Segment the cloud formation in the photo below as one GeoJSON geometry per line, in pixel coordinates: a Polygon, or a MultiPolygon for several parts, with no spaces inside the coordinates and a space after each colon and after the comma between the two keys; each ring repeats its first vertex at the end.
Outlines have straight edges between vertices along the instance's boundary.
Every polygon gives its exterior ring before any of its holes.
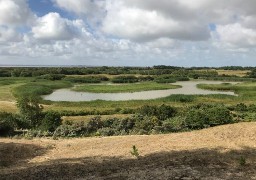
{"type": "Polygon", "coordinates": [[[36,24],[36,25],[32,27],[33,36],[37,39],[46,40],[69,40],[80,35],[80,32],[83,28],[83,21],[81,20],[76,20],[72,21],[61,17],[58,13],[50,13],[46,15],[37,19],[36,24]]]}
{"type": "Polygon", "coordinates": [[[31,7],[28,0],[0,0],[0,64],[6,60],[2,57],[10,56],[20,58],[56,59],[55,65],[60,60],[67,63],[107,65],[103,63],[112,63],[109,65],[152,65],[157,64],[188,65],[210,65],[227,64],[231,62],[230,57],[236,62],[245,58],[246,65],[254,64],[253,59],[256,54],[256,1],[232,0],[227,1],[205,0],[94,0],[51,0],[53,6],[57,7],[56,12],[49,11],[41,16],[37,16],[31,7]]]}
{"type": "Polygon", "coordinates": [[[26,25],[31,21],[34,19],[33,15],[29,8],[26,0],[0,0],[0,25],[15,26],[22,26],[26,25]]]}

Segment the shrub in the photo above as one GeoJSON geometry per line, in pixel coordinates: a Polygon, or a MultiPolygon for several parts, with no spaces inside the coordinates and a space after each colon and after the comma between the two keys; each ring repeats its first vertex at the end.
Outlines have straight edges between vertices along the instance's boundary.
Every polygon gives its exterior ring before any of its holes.
{"type": "Polygon", "coordinates": [[[187,77],[176,77],[175,79],[178,81],[188,81],[191,80],[187,77]]]}
{"type": "Polygon", "coordinates": [[[41,75],[39,78],[50,80],[52,81],[59,80],[63,79],[65,76],[64,74],[44,74],[46,75],[41,75]]]}
{"type": "Polygon", "coordinates": [[[165,98],[165,100],[169,101],[180,102],[185,103],[189,102],[193,102],[196,97],[193,95],[188,95],[179,94],[175,95],[171,95],[165,98]]]}
{"type": "Polygon", "coordinates": [[[114,83],[134,83],[139,81],[139,79],[137,77],[133,76],[119,76],[115,77],[112,79],[110,80],[114,83]]]}
{"type": "Polygon", "coordinates": [[[184,131],[186,129],[185,126],[185,117],[177,116],[178,117],[171,118],[164,121],[163,120],[162,127],[163,131],[166,132],[175,132],[184,131]]]}
{"type": "Polygon", "coordinates": [[[8,136],[13,134],[14,132],[15,127],[17,127],[17,121],[16,117],[12,114],[4,112],[5,113],[0,113],[0,136],[8,136]]]}
{"type": "Polygon", "coordinates": [[[59,113],[50,111],[46,113],[43,120],[42,121],[40,128],[41,130],[46,131],[54,132],[57,127],[61,125],[61,121],[62,123],[61,117],[59,113]]]}
{"type": "Polygon", "coordinates": [[[100,83],[102,81],[102,77],[91,76],[88,76],[84,77],[66,77],[65,80],[75,83],[100,83]]]}
{"type": "Polygon", "coordinates": [[[115,123],[113,123],[112,127],[116,129],[118,132],[122,132],[126,134],[128,133],[134,128],[135,124],[135,119],[137,119],[133,117],[131,118],[125,118],[120,120],[116,120],[115,123]]]}
{"type": "Polygon", "coordinates": [[[78,136],[77,132],[77,128],[76,130],[73,126],[67,125],[63,125],[59,126],[55,131],[54,130],[53,137],[74,137],[78,136]]]}
{"type": "Polygon", "coordinates": [[[147,134],[157,125],[159,124],[155,122],[155,118],[151,116],[152,117],[148,116],[143,116],[143,118],[141,119],[137,119],[135,125],[135,126],[138,131],[143,130],[147,133],[143,133],[143,134],[147,134]]]}
{"type": "Polygon", "coordinates": [[[138,111],[139,114],[146,116],[154,116],[158,118],[158,119],[162,121],[168,118],[172,117],[176,114],[176,110],[173,107],[169,106],[162,104],[164,105],[158,106],[153,106],[145,105],[141,107],[138,111]]]}
{"type": "Polygon", "coordinates": [[[91,118],[87,124],[87,127],[88,133],[92,133],[97,131],[99,129],[103,127],[103,121],[101,120],[101,116],[98,116],[91,118]]]}
{"type": "Polygon", "coordinates": [[[26,97],[22,97],[18,98],[17,102],[17,106],[19,109],[22,120],[24,121],[27,126],[27,127],[24,128],[36,128],[40,125],[43,118],[43,112],[42,114],[43,105],[42,107],[39,103],[39,98],[35,96],[30,96],[26,97]]]}
{"type": "Polygon", "coordinates": [[[189,128],[190,129],[201,129],[205,127],[208,123],[207,124],[208,120],[208,118],[209,117],[205,116],[205,112],[203,110],[199,109],[200,110],[194,109],[192,110],[190,110],[187,114],[185,120],[185,126],[189,128]]]}
{"type": "Polygon", "coordinates": [[[234,110],[239,111],[247,111],[248,110],[246,105],[244,103],[240,103],[236,105],[234,109],[234,110]]]}
{"type": "Polygon", "coordinates": [[[190,129],[201,129],[205,127],[220,125],[230,123],[234,122],[230,112],[225,106],[221,105],[215,105],[199,104],[187,112],[185,120],[185,125],[190,129]]]}
{"type": "Polygon", "coordinates": [[[98,132],[100,136],[111,136],[115,134],[115,129],[109,128],[110,127],[106,127],[98,129],[98,131],[96,132],[98,132]]]}
{"type": "Polygon", "coordinates": [[[176,80],[173,76],[167,75],[163,75],[159,76],[155,78],[155,82],[160,83],[175,83],[176,81],[176,80]]]}

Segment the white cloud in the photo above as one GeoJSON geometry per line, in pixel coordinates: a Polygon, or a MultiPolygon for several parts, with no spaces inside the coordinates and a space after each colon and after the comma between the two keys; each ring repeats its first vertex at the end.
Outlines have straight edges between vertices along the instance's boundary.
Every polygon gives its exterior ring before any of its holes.
{"type": "Polygon", "coordinates": [[[33,20],[34,17],[27,4],[27,1],[25,0],[0,0],[0,25],[11,26],[22,26],[26,25],[33,20]]]}
{"type": "Polygon", "coordinates": [[[153,9],[141,9],[137,7],[129,5],[128,8],[125,3],[115,1],[108,4],[107,9],[108,13],[106,17],[103,21],[103,25],[102,30],[106,33],[120,38],[124,38],[131,39],[137,41],[148,41],[160,38],[168,37],[168,38],[184,40],[205,40],[209,38],[210,34],[207,25],[204,23],[200,23],[196,21],[192,20],[188,21],[170,16],[166,16],[160,11],[153,9]]]}
{"type": "Polygon", "coordinates": [[[219,27],[218,25],[216,30],[219,36],[220,41],[221,41],[225,43],[230,46],[243,47],[252,46],[256,46],[256,29],[252,29],[244,27],[240,24],[238,23],[234,23],[236,24],[220,25],[219,27]]]}
{"type": "Polygon", "coordinates": [[[6,27],[1,27],[0,25],[0,42],[17,42],[22,40],[22,35],[16,32],[14,29],[6,27]]]}
{"type": "Polygon", "coordinates": [[[100,6],[102,6],[104,2],[105,1],[97,0],[96,1],[90,0],[54,0],[54,1],[58,7],[62,8],[75,13],[82,14],[90,14],[98,10],[100,6]]]}
{"type": "Polygon", "coordinates": [[[56,6],[69,12],[71,12],[78,15],[80,17],[84,17],[89,24],[93,24],[95,26],[102,21],[102,19],[104,16],[106,12],[105,11],[105,0],[53,0],[56,6]]]}
{"type": "Polygon", "coordinates": [[[210,65],[230,63],[234,58],[238,64],[241,57],[247,57],[251,60],[255,57],[256,49],[256,1],[231,0],[227,1],[209,0],[98,0],[52,0],[57,7],[69,13],[66,17],[62,10],[61,15],[55,12],[49,12],[41,17],[37,17],[30,11],[27,0],[0,0],[0,63],[4,56],[16,57],[25,59],[32,57],[36,59],[43,59],[52,64],[52,59],[57,59],[53,64],[58,64],[60,60],[68,63],[104,65],[143,65],[166,64],[190,66],[188,65],[210,65]],[[210,29],[208,24],[212,25],[210,29]]]}
{"type": "Polygon", "coordinates": [[[47,40],[68,40],[81,35],[81,33],[85,32],[86,33],[82,20],[73,20],[73,21],[63,18],[57,13],[50,13],[38,19],[37,20],[36,24],[32,29],[33,35],[36,39],[47,40]]]}

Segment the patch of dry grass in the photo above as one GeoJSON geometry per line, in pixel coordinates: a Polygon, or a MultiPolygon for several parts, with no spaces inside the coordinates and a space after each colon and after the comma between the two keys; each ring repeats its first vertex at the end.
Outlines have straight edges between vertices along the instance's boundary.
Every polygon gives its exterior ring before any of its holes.
{"type": "Polygon", "coordinates": [[[216,70],[218,73],[218,75],[235,75],[241,77],[243,77],[247,75],[247,73],[251,72],[247,70],[216,70]]]}
{"type": "Polygon", "coordinates": [[[17,107],[16,106],[16,102],[6,101],[0,101],[0,112],[5,112],[14,113],[18,111],[17,107]]]}
{"type": "MultiPolygon", "coordinates": [[[[88,121],[92,118],[96,116],[97,115],[89,115],[85,116],[64,116],[62,117],[63,121],[88,121]]],[[[129,114],[115,114],[111,115],[101,115],[102,120],[105,120],[109,118],[119,118],[119,119],[128,117],[131,115],[129,114]]]]}
{"type": "Polygon", "coordinates": [[[38,179],[42,178],[51,179],[70,179],[74,178],[91,179],[153,179],[223,179],[251,179],[255,178],[256,172],[256,123],[241,123],[237,124],[227,125],[197,131],[163,135],[103,137],[82,138],[53,140],[49,139],[20,140],[10,139],[0,139],[0,151],[6,143],[11,143],[20,144],[19,147],[24,146],[24,148],[30,146],[32,147],[39,146],[48,150],[44,153],[30,158],[28,163],[18,164],[0,169],[0,174],[2,178],[14,178],[38,179]],[[140,155],[139,159],[134,158],[130,153],[133,144],[137,147],[140,155]],[[246,158],[246,164],[243,166],[238,162],[241,157],[246,158]]]}

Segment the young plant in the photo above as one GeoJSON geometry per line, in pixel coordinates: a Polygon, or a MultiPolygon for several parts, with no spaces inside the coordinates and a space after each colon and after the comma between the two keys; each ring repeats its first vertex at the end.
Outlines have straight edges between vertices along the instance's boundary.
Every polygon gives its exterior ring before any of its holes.
{"type": "Polygon", "coordinates": [[[246,163],[246,158],[243,156],[242,155],[239,159],[239,162],[240,166],[244,166],[246,163]]]}
{"type": "Polygon", "coordinates": [[[137,158],[139,158],[139,153],[137,148],[134,144],[132,147],[132,151],[130,152],[131,154],[132,155],[136,157],[137,158]]]}

